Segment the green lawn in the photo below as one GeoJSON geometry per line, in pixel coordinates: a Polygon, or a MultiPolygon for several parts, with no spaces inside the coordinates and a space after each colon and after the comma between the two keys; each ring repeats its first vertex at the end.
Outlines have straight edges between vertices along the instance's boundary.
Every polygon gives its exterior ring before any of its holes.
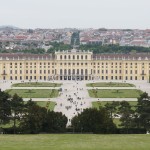
{"type": "MultiPolygon", "coordinates": [[[[95,101],[93,102],[92,103],[92,107],[95,108],[99,109],[100,106],[103,106],[107,103],[112,103],[112,101],[103,101],[97,102],[99,101],[95,101]]],[[[137,101],[129,101],[129,103],[132,107],[134,110],[136,105],[137,105],[137,101]]]]}
{"type": "Polygon", "coordinates": [[[37,135],[0,135],[0,146],[1,150],[149,150],[150,146],[150,135],[142,134],[144,135],[131,135],[133,134],[127,135],[121,135],[123,134],[118,135],[114,135],[88,134],[39,134],[37,135]]]}
{"type": "Polygon", "coordinates": [[[141,90],[131,89],[123,89],[117,90],[113,89],[109,90],[99,89],[97,90],[88,90],[90,97],[97,98],[136,98],[140,96],[141,93],[142,95],[142,91],[141,90]]]}
{"type": "Polygon", "coordinates": [[[49,101],[51,102],[43,101],[39,101],[35,103],[38,103],[36,104],[42,107],[46,107],[47,108],[51,111],[53,111],[55,106],[56,102],[49,101]]]}
{"type": "Polygon", "coordinates": [[[27,82],[25,83],[17,83],[12,85],[12,87],[59,87],[62,85],[60,83],[56,83],[42,82],[27,82]]]}
{"type": "Polygon", "coordinates": [[[86,85],[89,87],[134,87],[134,85],[132,84],[127,83],[123,83],[109,82],[100,82],[96,83],[90,83],[86,85]]]}
{"type": "Polygon", "coordinates": [[[7,92],[11,95],[14,95],[15,93],[19,95],[20,97],[27,98],[49,98],[58,97],[59,92],[57,91],[59,90],[51,89],[34,89],[30,90],[24,89],[9,89],[5,91],[7,92]]]}

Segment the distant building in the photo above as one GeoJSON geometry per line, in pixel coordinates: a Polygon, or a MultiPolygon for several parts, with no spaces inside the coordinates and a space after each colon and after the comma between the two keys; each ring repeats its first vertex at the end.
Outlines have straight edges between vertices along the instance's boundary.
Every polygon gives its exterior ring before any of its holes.
{"type": "Polygon", "coordinates": [[[54,80],[52,79],[59,80],[91,80],[95,79],[106,80],[144,80],[148,81],[150,74],[150,54],[93,54],[92,52],[73,49],[73,50],[64,51],[60,52],[55,52],[55,54],[16,54],[0,53],[0,80],[54,80]]]}

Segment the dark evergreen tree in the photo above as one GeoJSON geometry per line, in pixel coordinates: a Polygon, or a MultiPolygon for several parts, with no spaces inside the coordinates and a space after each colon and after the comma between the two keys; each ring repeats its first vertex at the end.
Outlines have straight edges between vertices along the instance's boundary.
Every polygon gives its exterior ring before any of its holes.
{"type": "Polygon", "coordinates": [[[22,117],[24,113],[24,108],[25,108],[24,104],[23,99],[16,94],[14,94],[11,100],[11,112],[12,118],[14,125],[13,124],[14,132],[15,134],[16,132],[16,126],[17,120],[21,120],[22,117]]]}
{"type": "Polygon", "coordinates": [[[10,95],[8,93],[2,92],[0,89],[0,125],[7,123],[10,121],[11,111],[10,99],[10,95]]]}
{"type": "Polygon", "coordinates": [[[137,119],[136,119],[138,126],[143,127],[148,131],[150,131],[150,98],[146,92],[142,94],[141,95],[139,99],[138,97],[138,102],[136,111],[137,113],[137,119]]]}
{"type": "Polygon", "coordinates": [[[128,129],[132,127],[133,123],[134,116],[134,112],[131,108],[131,104],[130,106],[129,102],[125,101],[121,101],[123,102],[120,102],[120,105],[118,109],[118,114],[120,115],[120,119],[121,123],[120,126],[124,127],[127,131],[128,134],[128,129]]]}

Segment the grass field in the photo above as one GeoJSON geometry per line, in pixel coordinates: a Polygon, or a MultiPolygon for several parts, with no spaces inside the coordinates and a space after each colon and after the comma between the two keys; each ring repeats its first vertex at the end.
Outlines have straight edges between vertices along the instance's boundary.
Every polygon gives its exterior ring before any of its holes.
{"type": "Polygon", "coordinates": [[[0,135],[0,149],[3,150],[149,150],[150,146],[150,135],[142,134],[144,135],[104,135],[84,134],[47,134],[43,135],[41,134],[39,135],[0,135]]]}
{"type": "Polygon", "coordinates": [[[100,82],[96,83],[90,83],[86,85],[89,87],[134,87],[134,85],[132,84],[127,83],[123,83],[109,82],[100,82]]]}
{"type": "Polygon", "coordinates": [[[5,91],[7,92],[11,95],[14,95],[15,93],[19,95],[20,97],[27,98],[49,98],[58,97],[58,93],[59,94],[58,90],[52,89],[48,90],[50,89],[34,89],[30,90],[24,89],[9,89],[5,91]]]}
{"type": "MultiPolygon", "coordinates": [[[[92,107],[95,108],[99,109],[100,106],[104,106],[106,103],[112,103],[112,101],[99,101],[101,102],[94,101],[96,102],[92,102],[92,107]]],[[[135,108],[134,107],[137,105],[137,101],[129,101],[129,103],[133,108],[134,110],[135,108]]]]}
{"type": "Polygon", "coordinates": [[[38,103],[36,104],[42,107],[44,107],[49,106],[47,108],[51,111],[53,111],[56,103],[51,101],[50,102],[44,101],[39,101],[35,103],[38,103]]]}
{"type": "Polygon", "coordinates": [[[26,82],[24,83],[17,83],[12,85],[12,87],[59,87],[62,85],[60,83],[56,83],[42,82],[26,82]]]}
{"type": "Polygon", "coordinates": [[[88,90],[90,97],[97,98],[136,98],[140,96],[141,93],[142,95],[142,91],[134,89],[128,89],[114,90],[116,89],[109,90],[111,89],[107,90],[101,89],[99,91],[99,89],[97,90],[88,90]]]}

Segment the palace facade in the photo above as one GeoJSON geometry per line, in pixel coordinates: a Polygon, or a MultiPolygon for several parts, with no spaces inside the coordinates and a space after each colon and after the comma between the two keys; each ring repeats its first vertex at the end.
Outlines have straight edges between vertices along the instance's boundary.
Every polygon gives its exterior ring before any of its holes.
{"type": "Polygon", "coordinates": [[[56,52],[53,54],[12,54],[0,53],[0,80],[91,80],[95,79],[106,80],[145,80],[149,81],[150,69],[150,54],[94,54],[88,51],[82,51],[73,49],[73,50],[64,51],[60,52],[56,52]]]}

